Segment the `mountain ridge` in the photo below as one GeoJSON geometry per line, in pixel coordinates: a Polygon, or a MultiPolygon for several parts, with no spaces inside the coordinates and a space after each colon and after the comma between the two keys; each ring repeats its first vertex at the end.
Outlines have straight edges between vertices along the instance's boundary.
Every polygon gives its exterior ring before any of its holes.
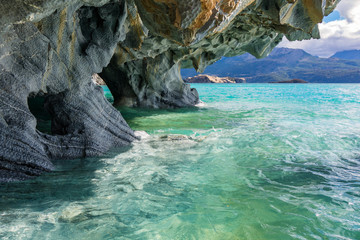
{"type": "Polygon", "coordinates": [[[336,53],[332,56],[330,57],[333,58],[343,59],[352,60],[360,60],[360,50],[344,50],[346,51],[341,51],[336,53]]]}
{"type": "MultiPolygon", "coordinates": [[[[223,58],[207,68],[204,72],[204,74],[222,77],[234,77],[245,78],[247,83],[284,81],[296,78],[303,79],[311,83],[360,83],[360,60],[356,59],[352,60],[336,58],[321,58],[310,54],[301,49],[275,48],[273,52],[268,57],[261,59],[257,59],[249,54],[245,54],[234,57],[223,58]]],[[[195,76],[197,73],[192,69],[183,69],[182,74],[184,78],[195,76]]]]}

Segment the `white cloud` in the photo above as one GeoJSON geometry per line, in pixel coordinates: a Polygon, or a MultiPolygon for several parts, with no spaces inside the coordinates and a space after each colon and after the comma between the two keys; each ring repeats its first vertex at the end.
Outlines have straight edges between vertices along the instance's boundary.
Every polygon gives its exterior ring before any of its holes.
{"type": "Polygon", "coordinates": [[[323,57],[328,57],[339,51],[346,50],[356,49],[360,49],[360,0],[343,0],[339,4],[336,9],[344,19],[319,24],[321,39],[318,40],[314,39],[305,41],[300,41],[290,42],[285,39],[278,47],[299,48],[305,50],[311,54],[323,57]]]}

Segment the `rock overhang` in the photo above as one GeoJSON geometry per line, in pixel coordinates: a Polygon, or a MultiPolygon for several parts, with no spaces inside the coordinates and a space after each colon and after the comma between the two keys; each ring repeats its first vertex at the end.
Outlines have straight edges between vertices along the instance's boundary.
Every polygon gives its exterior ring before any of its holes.
{"type": "Polygon", "coordinates": [[[52,160],[56,158],[72,158],[99,155],[111,148],[130,144],[136,137],[119,112],[105,100],[101,90],[92,83],[91,76],[95,73],[100,73],[113,94],[115,104],[148,107],[179,107],[194,106],[200,100],[197,92],[182,81],[180,67],[195,67],[199,72],[223,56],[233,56],[248,52],[259,58],[268,55],[284,36],[291,40],[300,40],[319,37],[317,24],[334,9],[339,0],[143,0],[27,0],[3,1],[0,12],[0,181],[24,180],[53,169],[52,160]],[[27,99],[35,95],[46,96],[44,107],[52,117],[52,134],[39,132],[36,128],[36,117],[30,112],[27,99]]]}

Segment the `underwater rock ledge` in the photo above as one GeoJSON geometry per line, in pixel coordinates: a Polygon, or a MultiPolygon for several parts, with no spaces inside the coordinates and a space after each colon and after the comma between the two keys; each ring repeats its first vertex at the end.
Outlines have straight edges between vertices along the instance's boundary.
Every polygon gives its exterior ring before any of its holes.
{"type": "Polygon", "coordinates": [[[54,169],[52,159],[83,157],[101,155],[111,148],[128,145],[137,138],[118,111],[105,99],[101,88],[92,83],[91,76],[96,73],[100,74],[113,94],[116,105],[136,106],[158,108],[195,106],[199,101],[198,92],[182,81],[180,67],[194,67],[200,72],[223,56],[234,56],[248,52],[259,58],[268,55],[285,35],[289,40],[300,40],[319,37],[317,24],[334,9],[339,0],[269,0],[211,0],[162,1],[156,0],[30,0],[26,1],[3,1],[0,10],[0,182],[24,180],[54,169]],[[30,111],[28,101],[32,98],[42,98],[43,108],[51,117],[51,134],[36,130],[37,116],[30,111]]]}

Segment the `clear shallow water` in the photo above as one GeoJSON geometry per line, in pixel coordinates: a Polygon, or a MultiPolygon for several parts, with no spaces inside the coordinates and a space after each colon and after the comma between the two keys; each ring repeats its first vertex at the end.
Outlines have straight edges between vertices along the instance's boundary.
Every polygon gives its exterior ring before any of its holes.
{"type": "Polygon", "coordinates": [[[288,85],[256,84],[228,85],[194,84],[207,106],[196,109],[162,110],[120,109],[133,129],[146,131],[152,136],[128,148],[116,149],[105,157],[62,161],[57,162],[57,171],[29,182],[0,185],[0,239],[360,239],[360,85],[320,84],[288,85]]]}

